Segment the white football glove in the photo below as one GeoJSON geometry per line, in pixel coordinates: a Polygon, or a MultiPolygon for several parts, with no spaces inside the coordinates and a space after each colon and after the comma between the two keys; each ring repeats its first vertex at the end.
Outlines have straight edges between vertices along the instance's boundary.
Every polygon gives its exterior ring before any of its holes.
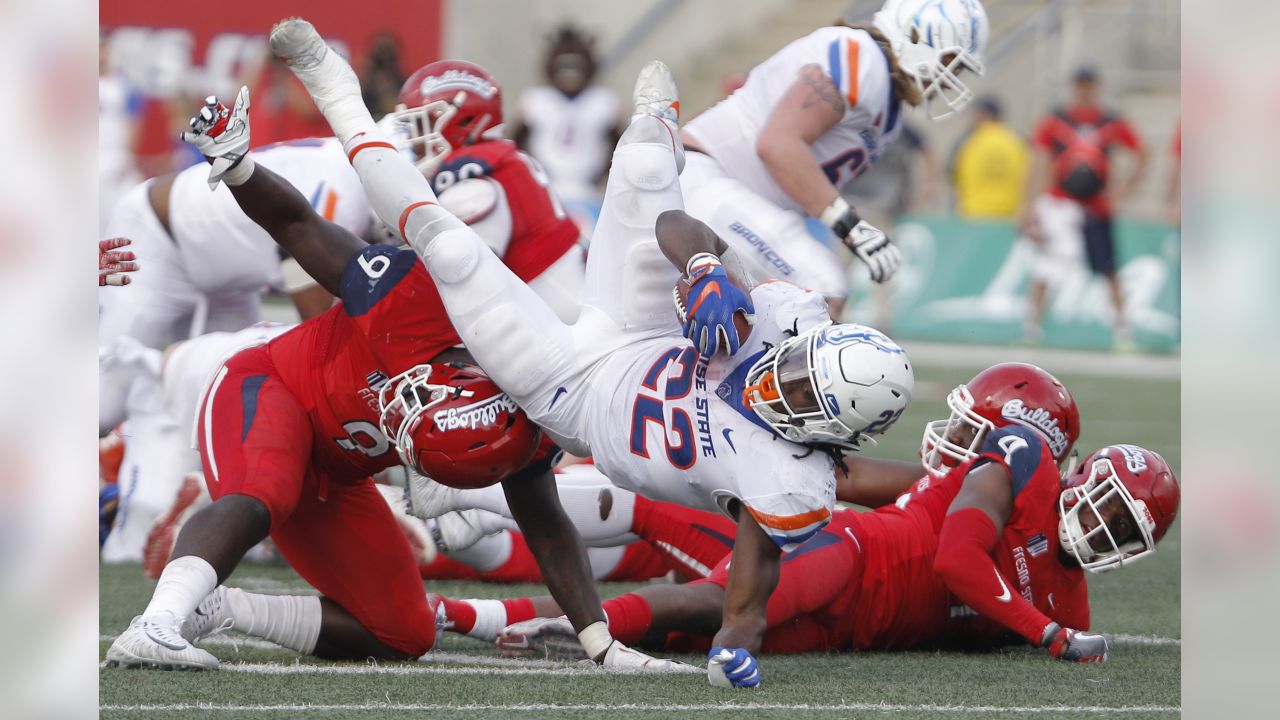
{"type": "Polygon", "coordinates": [[[891,242],[887,235],[865,220],[860,220],[843,239],[844,244],[869,266],[872,281],[883,284],[892,277],[902,262],[900,251],[891,242]]]}
{"type": "Polygon", "coordinates": [[[250,143],[250,130],[248,112],[250,105],[248,86],[242,86],[238,94],[233,108],[228,108],[211,95],[206,98],[205,104],[190,121],[191,131],[183,131],[180,138],[194,146],[212,163],[208,181],[212,191],[225,177],[229,185],[238,185],[247,180],[252,168],[252,160],[247,157],[250,143]]]}
{"type": "Polygon", "coordinates": [[[680,673],[689,674],[693,673],[702,674],[702,669],[692,665],[674,660],[655,658],[614,640],[606,652],[600,665],[605,668],[620,669],[649,673],[680,673]]]}

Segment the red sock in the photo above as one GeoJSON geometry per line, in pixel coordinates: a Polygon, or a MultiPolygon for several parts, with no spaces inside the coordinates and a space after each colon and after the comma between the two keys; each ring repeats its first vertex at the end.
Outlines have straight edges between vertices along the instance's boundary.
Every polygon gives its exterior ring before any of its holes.
{"type": "Polygon", "coordinates": [[[633,516],[632,531],[647,542],[667,559],[675,570],[689,580],[707,577],[719,562],[732,551],[736,530],[735,524],[723,515],[692,509],[666,502],[656,502],[637,495],[633,516]]]}
{"type": "Polygon", "coordinates": [[[644,598],[636,594],[625,594],[606,601],[602,604],[607,615],[610,633],[614,639],[628,645],[639,643],[648,632],[652,625],[652,609],[644,598]]]}
{"type": "Polygon", "coordinates": [[[465,634],[474,628],[477,616],[475,609],[472,605],[465,601],[445,598],[442,601],[447,617],[452,624],[452,631],[465,634]]]}
{"type": "Polygon", "coordinates": [[[509,625],[531,619],[536,616],[532,600],[526,597],[507,599],[501,601],[506,611],[506,624],[509,625]]]}

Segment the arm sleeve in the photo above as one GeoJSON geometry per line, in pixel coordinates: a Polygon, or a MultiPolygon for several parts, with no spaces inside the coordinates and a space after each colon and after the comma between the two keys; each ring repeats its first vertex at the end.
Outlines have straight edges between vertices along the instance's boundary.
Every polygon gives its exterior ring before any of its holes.
{"type": "Polygon", "coordinates": [[[964,508],[947,516],[942,527],[934,567],[952,594],[978,613],[1007,627],[1023,637],[1032,645],[1039,645],[1043,631],[1050,619],[1011,589],[1011,584],[1000,572],[991,556],[1000,536],[991,518],[979,508],[964,508]]]}

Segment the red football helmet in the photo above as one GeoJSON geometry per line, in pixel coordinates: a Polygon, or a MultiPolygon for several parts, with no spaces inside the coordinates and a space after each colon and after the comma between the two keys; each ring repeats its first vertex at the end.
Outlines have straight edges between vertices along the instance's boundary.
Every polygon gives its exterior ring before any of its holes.
{"type": "Polygon", "coordinates": [[[1080,432],[1079,410],[1070,392],[1057,378],[1037,366],[1024,363],[1001,363],[980,372],[969,383],[958,386],[946,397],[951,414],[949,419],[930,422],[926,426],[921,451],[922,462],[930,475],[941,476],[951,468],[978,456],[988,430],[1017,423],[1037,431],[1046,442],[1059,466],[1067,458],[1080,432]]]}
{"type": "Polygon", "coordinates": [[[1077,559],[1083,568],[1098,573],[1114,569],[1151,554],[1176,517],[1180,499],[1180,491],[1177,479],[1164,459],[1155,452],[1133,445],[1120,444],[1102,448],[1085,459],[1074,473],[1064,479],[1066,488],[1060,496],[1059,538],[1061,546],[1077,559]]]}
{"type": "Polygon", "coordinates": [[[508,395],[500,390],[479,368],[459,363],[417,366],[390,379],[379,391],[380,424],[383,432],[394,444],[404,463],[442,484],[459,488],[474,488],[492,485],[529,464],[541,440],[541,432],[508,395]]]}
{"type": "Polygon", "coordinates": [[[433,175],[439,162],[457,148],[477,142],[486,132],[503,122],[501,88],[489,73],[477,65],[465,61],[446,60],[427,64],[412,74],[402,87],[396,111],[392,115],[400,131],[396,140],[398,149],[410,151],[415,157],[415,164],[427,176],[433,175]]]}

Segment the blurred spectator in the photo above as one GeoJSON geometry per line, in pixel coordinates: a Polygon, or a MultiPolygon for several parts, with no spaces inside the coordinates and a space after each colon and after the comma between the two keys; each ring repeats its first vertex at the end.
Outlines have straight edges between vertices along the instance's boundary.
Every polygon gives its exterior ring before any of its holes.
{"type": "Polygon", "coordinates": [[[957,212],[962,217],[976,219],[1014,219],[1023,203],[1023,193],[1026,187],[1030,161],[1030,153],[1025,140],[1001,121],[1001,108],[994,98],[983,98],[976,101],[973,126],[955,145],[949,165],[949,174],[954,184],[957,212]]]}
{"type": "Polygon", "coordinates": [[[117,199],[141,179],[136,164],[136,153],[140,118],[143,108],[143,97],[123,75],[110,66],[107,39],[100,32],[99,39],[99,109],[98,132],[99,235],[105,228],[108,216],[117,199]]]}
{"type": "Polygon", "coordinates": [[[401,68],[398,43],[389,33],[382,32],[372,41],[363,73],[360,78],[364,103],[376,120],[395,110],[397,99],[406,77],[401,68]]]}
{"type": "Polygon", "coordinates": [[[247,83],[251,91],[251,120],[255,147],[285,141],[309,137],[329,137],[333,134],[328,124],[309,96],[306,90],[281,61],[271,58],[265,62],[258,81],[247,83]]]}
{"type": "Polygon", "coordinates": [[[515,140],[518,145],[541,163],[549,176],[553,191],[569,206],[599,201],[598,185],[607,169],[612,149],[618,136],[618,100],[612,92],[593,83],[597,67],[591,40],[567,25],[559,30],[548,49],[545,63],[546,85],[531,88],[520,95],[515,140]]]}
{"type": "Polygon", "coordinates": [[[1082,246],[1092,272],[1105,277],[1114,311],[1113,341],[1118,350],[1132,350],[1134,345],[1123,307],[1123,296],[1117,275],[1112,214],[1115,207],[1129,198],[1143,177],[1147,163],[1147,153],[1135,131],[1123,117],[1099,104],[1099,77],[1094,69],[1082,66],[1073,76],[1071,102],[1042,119],[1031,138],[1036,152],[1027,195],[1029,201],[1020,212],[1021,226],[1040,252],[1033,268],[1029,312],[1024,331],[1026,341],[1034,343],[1040,341],[1048,284],[1060,273],[1064,264],[1078,260],[1082,246]],[[1117,144],[1134,153],[1136,161],[1128,178],[1122,183],[1109,182],[1110,154],[1117,144]]]}
{"type": "Polygon", "coordinates": [[[1166,216],[1171,225],[1181,226],[1181,125],[1179,120],[1171,146],[1172,166],[1170,173],[1166,216]]]}

